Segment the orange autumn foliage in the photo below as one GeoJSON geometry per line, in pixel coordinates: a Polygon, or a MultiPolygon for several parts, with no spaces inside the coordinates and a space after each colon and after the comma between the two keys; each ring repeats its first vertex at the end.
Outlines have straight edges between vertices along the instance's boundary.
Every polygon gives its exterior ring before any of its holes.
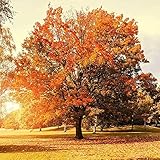
{"type": "MultiPolygon", "coordinates": [[[[140,42],[137,37],[138,31],[138,27],[135,20],[124,19],[123,15],[109,14],[108,12],[101,9],[96,9],[89,12],[76,12],[74,16],[68,18],[63,18],[63,10],[61,7],[54,9],[49,7],[46,17],[42,23],[37,22],[30,36],[26,38],[23,44],[23,53],[16,61],[15,80],[13,84],[14,88],[23,88],[32,91],[37,98],[42,97],[47,97],[54,104],[52,108],[61,108],[62,112],[66,114],[71,107],[81,121],[75,121],[78,125],[80,124],[87,107],[96,101],[97,95],[101,94],[103,99],[108,94],[111,98],[111,104],[113,105],[117,95],[118,102],[122,102],[121,92],[123,92],[123,100],[127,105],[127,100],[136,94],[138,77],[140,68],[140,63],[146,61],[140,42]]],[[[47,102],[43,107],[47,107],[47,102]]],[[[39,108],[35,104],[35,108],[39,108]]]]}

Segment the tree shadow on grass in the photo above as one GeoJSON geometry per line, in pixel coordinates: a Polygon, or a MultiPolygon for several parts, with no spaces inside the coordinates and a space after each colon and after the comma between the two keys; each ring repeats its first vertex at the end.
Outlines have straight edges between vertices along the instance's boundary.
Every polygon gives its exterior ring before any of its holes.
{"type": "Polygon", "coordinates": [[[0,148],[0,153],[7,153],[22,152],[39,152],[48,151],[52,151],[57,150],[52,147],[44,147],[37,145],[1,145],[0,148]]]}
{"type": "MultiPolygon", "coordinates": [[[[160,158],[155,158],[148,157],[144,158],[136,158],[136,160],[160,160],[160,158]]],[[[132,159],[132,158],[129,160],[135,160],[135,158],[132,159]]]]}
{"type": "Polygon", "coordinates": [[[86,137],[85,139],[87,143],[88,141],[88,144],[121,144],[134,143],[139,142],[137,143],[149,142],[153,142],[160,141],[160,136],[154,136],[146,135],[140,136],[136,135],[138,136],[114,136],[98,137],[99,136],[95,137],[86,137]]]}
{"type": "Polygon", "coordinates": [[[7,139],[31,139],[40,138],[44,138],[49,139],[50,137],[50,139],[65,138],[73,138],[74,136],[74,134],[65,134],[51,135],[45,135],[41,134],[43,135],[0,135],[0,140],[2,137],[2,139],[6,138],[7,139]]]}
{"type": "Polygon", "coordinates": [[[84,139],[80,140],[79,140],[72,138],[63,138],[48,140],[50,139],[43,139],[43,141],[40,140],[42,139],[36,139],[32,141],[28,140],[24,142],[27,142],[27,145],[23,145],[23,141],[21,144],[9,145],[8,144],[4,145],[0,145],[0,153],[12,153],[17,152],[21,153],[26,152],[45,152],[49,151],[66,150],[79,150],[93,147],[93,145],[110,144],[126,144],[138,142],[138,143],[151,142],[160,141],[160,136],[145,136],[139,137],[141,136],[129,137],[124,137],[112,136],[100,137],[96,136],[98,137],[85,137],[84,139]]]}
{"type": "MultiPolygon", "coordinates": [[[[84,136],[84,139],[80,140],[78,140],[72,137],[66,137],[61,138],[61,137],[52,139],[44,137],[37,138],[30,137],[27,139],[23,138],[25,137],[20,137],[23,139],[15,139],[13,142],[14,145],[10,144],[12,145],[7,144],[7,139],[9,138],[6,139],[6,143],[4,139],[4,144],[5,143],[6,144],[0,145],[0,153],[4,153],[21,152],[40,152],[44,151],[44,152],[48,151],[65,150],[78,150],[82,149],[91,148],[94,146],[92,145],[111,144],[122,144],[137,143],[152,142],[156,142],[160,141],[160,135],[153,136],[151,135],[137,136],[139,135],[133,136],[111,136],[105,135],[107,136],[102,136],[98,134],[94,134],[94,136],[90,135],[84,136]],[[23,145],[26,144],[28,145],[23,145]]],[[[3,138],[5,139],[6,137],[3,138]]]]}
{"type": "MultiPolygon", "coordinates": [[[[134,143],[139,142],[137,143],[150,142],[155,142],[160,141],[160,136],[154,136],[146,135],[140,136],[136,135],[138,136],[102,136],[104,137],[98,136],[94,137],[90,136],[85,136],[84,139],[80,140],[77,139],[73,137],[71,138],[65,138],[47,139],[42,139],[44,140],[43,143],[45,145],[51,144],[52,145],[57,149],[58,146],[64,146],[61,148],[67,148],[68,150],[68,146],[76,146],[76,145],[81,147],[84,148],[81,146],[90,145],[107,144],[121,144],[134,143]]],[[[41,142],[41,139],[36,139],[32,142],[36,143],[41,142]]],[[[80,147],[76,147],[78,148],[80,147]]]]}

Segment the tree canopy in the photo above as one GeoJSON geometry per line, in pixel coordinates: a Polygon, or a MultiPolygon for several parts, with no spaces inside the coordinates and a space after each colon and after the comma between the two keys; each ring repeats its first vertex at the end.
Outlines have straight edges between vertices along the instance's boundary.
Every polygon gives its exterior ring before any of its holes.
{"type": "Polygon", "coordinates": [[[13,13],[13,8],[11,4],[11,1],[9,0],[0,0],[0,25],[4,24],[7,20],[11,21],[13,19],[14,11],[13,13]]]}
{"type": "Polygon", "coordinates": [[[27,90],[31,91],[38,102],[34,103],[30,112],[35,113],[35,119],[42,119],[42,123],[53,120],[57,115],[50,112],[57,112],[64,122],[68,119],[74,120],[76,128],[76,138],[80,139],[83,138],[81,127],[83,117],[93,108],[102,110],[101,114],[103,114],[105,118],[107,114],[116,119],[125,119],[132,116],[133,111],[136,105],[138,105],[138,94],[140,90],[153,97],[157,94],[156,89],[156,79],[150,74],[143,73],[139,64],[147,62],[144,55],[144,52],[141,48],[141,44],[138,38],[138,27],[136,21],[133,19],[125,18],[121,15],[111,14],[101,8],[87,12],[81,11],[77,12],[69,17],[63,17],[63,10],[61,7],[54,9],[49,6],[46,17],[42,23],[37,22],[31,34],[24,40],[23,47],[23,53],[15,60],[16,64],[16,67],[12,76],[12,88],[18,92],[27,90]],[[44,112],[50,113],[47,119],[43,119],[44,112]]]}

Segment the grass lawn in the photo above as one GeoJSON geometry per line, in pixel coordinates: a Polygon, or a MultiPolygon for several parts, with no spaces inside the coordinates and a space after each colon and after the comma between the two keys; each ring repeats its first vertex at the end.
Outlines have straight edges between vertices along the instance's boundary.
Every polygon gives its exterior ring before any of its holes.
{"type": "Polygon", "coordinates": [[[119,159],[160,159],[160,129],[158,128],[148,127],[144,133],[143,127],[135,127],[133,133],[127,128],[115,128],[107,130],[104,132],[98,132],[97,134],[93,134],[90,132],[83,131],[85,139],[79,140],[74,139],[75,130],[71,129],[64,133],[61,129],[51,128],[43,129],[40,133],[38,130],[34,130],[31,132],[28,130],[0,130],[0,160],[96,160],[119,159]]]}

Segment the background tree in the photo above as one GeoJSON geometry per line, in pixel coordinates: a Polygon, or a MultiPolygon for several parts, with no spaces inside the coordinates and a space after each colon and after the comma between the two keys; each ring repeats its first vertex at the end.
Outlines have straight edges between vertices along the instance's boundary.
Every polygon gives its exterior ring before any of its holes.
{"type": "Polygon", "coordinates": [[[9,28],[3,26],[8,19],[10,22],[12,18],[13,20],[13,12],[11,4],[11,2],[7,0],[1,0],[0,3],[0,111],[1,109],[5,99],[7,89],[9,88],[11,81],[12,74],[8,72],[10,72],[13,71],[14,67],[13,57],[12,56],[12,52],[15,48],[15,46],[13,40],[12,35],[9,28]],[[9,78],[6,78],[7,77],[9,78]]]}
{"type": "Polygon", "coordinates": [[[0,0],[0,25],[4,24],[7,20],[11,21],[13,19],[14,11],[13,13],[13,8],[11,4],[11,1],[9,0],[0,0]]]}
{"type": "Polygon", "coordinates": [[[140,121],[143,121],[144,122],[144,126],[146,129],[146,122],[147,122],[149,117],[151,117],[154,112],[154,107],[153,102],[154,102],[152,98],[148,95],[143,92],[139,92],[138,103],[137,108],[135,108],[134,113],[134,118],[140,121]]]}
{"type": "Polygon", "coordinates": [[[157,127],[160,122],[160,103],[157,103],[155,107],[156,107],[156,111],[154,112],[153,113],[151,119],[151,123],[154,123],[156,127],[157,127]]]}
{"type": "Polygon", "coordinates": [[[2,124],[2,128],[11,129],[19,129],[20,125],[19,119],[20,117],[19,116],[19,112],[17,111],[13,111],[15,112],[12,112],[7,115],[3,118],[2,124]]]}
{"type": "Polygon", "coordinates": [[[15,100],[20,103],[21,107],[19,110],[18,109],[20,119],[19,117],[20,128],[33,128],[31,129],[38,128],[47,127],[59,124],[61,113],[57,106],[59,100],[58,99],[56,100],[52,98],[54,97],[46,99],[46,97],[36,97],[31,90],[22,90],[20,91],[15,91],[11,93],[10,94],[11,99],[12,101],[15,100]]]}

